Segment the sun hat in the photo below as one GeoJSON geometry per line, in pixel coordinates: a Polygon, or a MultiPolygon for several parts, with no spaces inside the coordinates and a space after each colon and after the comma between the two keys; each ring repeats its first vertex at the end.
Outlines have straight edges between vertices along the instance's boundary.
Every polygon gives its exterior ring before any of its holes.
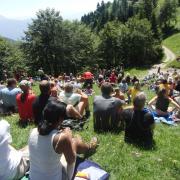
{"type": "Polygon", "coordinates": [[[26,86],[30,87],[31,85],[31,83],[30,82],[26,80],[22,80],[19,84],[19,86],[26,86]]]}

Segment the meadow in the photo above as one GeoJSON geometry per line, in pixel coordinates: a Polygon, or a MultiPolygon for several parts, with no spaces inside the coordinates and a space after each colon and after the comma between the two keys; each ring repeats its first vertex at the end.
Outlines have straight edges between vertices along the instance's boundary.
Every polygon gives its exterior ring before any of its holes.
{"type": "MultiPolygon", "coordinates": [[[[147,150],[128,144],[124,143],[124,132],[120,132],[119,134],[107,133],[98,134],[94,132],[93,127],[93,118],[91,114],[91,117],[88,129],[80,132],[74,132],[74,134],[80,134],[84,139],[88,141],[94,136],[98,137],[100,144],[96,153],[89,158],[102,166],[106,171],[110,173],[110,180],[118,180],[122,179],[127,180],[139,180],[143,179],[150,180],[155,179],[172,180],[176,180],[180,179],[180,126],[175,127],[171,127],[161,124],[157,124],[154,133],[154,138],[156,143],[155,147],[151,150],[147,150]]],[[[11,132],[13,139],[13,146],[18,149],[22,148],[23,146],[27,145],[30,130],[35,126],[31,125],[25,128],[20,128],[17,123],[18,121],[18,115],[16,115],[4,117],[11,125],[11,132]]],[[[146,88],[143,88],[149,100],[154,94],[146,88]]],[[[36,94],[40,93],[36,84],[33,89],[36,94]]],[[[100,94],[100,90],[96,85],[94,87],[96,94],[100,94]]],[[[89,98],[91,106],[91,113],[92,109],[93,96],[89,98]]]]}

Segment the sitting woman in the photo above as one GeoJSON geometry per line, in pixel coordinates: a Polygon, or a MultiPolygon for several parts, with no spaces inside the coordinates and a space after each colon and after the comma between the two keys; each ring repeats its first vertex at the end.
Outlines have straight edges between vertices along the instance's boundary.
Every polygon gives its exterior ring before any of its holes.
{"type": "Polygon", "coordinates": [[[164,88],[161,89],[160,88],[157,94],[157,96],[156,96],[151,100],[150,101],[148,104],[151,106],[155,103],[155,113],[154,115],[158,117],[165,117],[167,120],[169,117],[169,113],[173,112],[172,111],[172,108],[169,107],[169,104],[172,103],[176,108],[180,108],[180,107],[174,100],[169,97],[168,98],[167,90],[164,88]]]}
{"type": "Polygon", "coordinates": [[[16,97],[17,105],[20,118],[20,119],[19,123],[24,126],[26,126],[28,122],[32,121],[33,117],[33,114],[32,105],[35,100],[36,96],[31,92],[30,86],[31,86],[29,81],[25,80],[22,80],[19,85],[22,91],[22,93],[18,94],[16,97]]]}
{"type": "Polygon", "coordinates": [[[96,149],[97,145],[97,139],[93,138],[89,144],[83,142],[81,138],[77,137],[73,137],[72,133],[69,128],[62,130],[58,130],[61,125],[66,114],[66,105],[59,101],[54,100],[49,102],[46,106],[44,110],[44,114],[42,124],[40,124],[38,128],[33,129],[29,139],[30,164],[30,179],[42,179],[47,180],[51,179],[56,180],[62,180],[71,179],[73,174],[75,162],[76,162],[76,154],[85,154],[96,149]],[[65,160],[63,162],[61,157],[65,157],[65,160]]]}

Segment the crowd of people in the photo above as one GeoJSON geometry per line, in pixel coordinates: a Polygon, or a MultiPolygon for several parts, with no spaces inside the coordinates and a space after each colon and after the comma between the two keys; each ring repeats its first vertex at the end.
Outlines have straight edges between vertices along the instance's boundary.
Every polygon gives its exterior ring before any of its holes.
{"type": "Polygon", "coordinates": [[[180,76],[176,70],[172,73],[167,72],[163,73],[158,69],[158,73],[147,76],[140,80],[135,76],[131,77],[130,74],[124,74],[123,64],[117,69],[104,70],[100,69],[93,73],[89,72],[85,72],[82,76],[78,75],[75,77],[71,72],[68,76],[65,73],[58,77],[49,76],[44,74],[43,70],[39,70],[39,85],[40,95],[35,94],[32,87],[35,82],[30,78],[22,79],[18,84],[15,78],[11,78],[7,80],[7,85],[1,83],[0,90],[0,113],[6,115],[10,115],[14,113],[19,113],[19,125],[24,128],[30,123],[34,123],[36,127],[32,131],[29,136],[28,147],[18,151],[10,145],[12,141],[9,122],[2,120],[0,122],[0,155],[0,162],[5,162],[0,167],[0,179],[18,179],[23,176],[29,168],[30,180],[43,179],[64,180],[72,178],[76,161],[76,154],[88,154],[95,151],[98,145],[98,139],[94,136],[89,143],[84,142],[82,137],[73,135],[72,131],[68,128],[62,128],[63,121],[69,119],[75,119],[82,122],[88,119],[91,115],[90,111],[89,96],[94,94],[93,83],[100,87],[101,95],[95,95],[93,102],[93,120],[94,130],[98,132],[119,132],[121,129],[125,131],[124,141],[128,143],[134,143],[148,148],[153,146],[153,131],[155,126],[155,122],[161,121],[174,123],[180,119],[180,76]],[[148,102],[145,94],[142,90],[145,85],[149,90],[157,94],[153,99],[148,102]],[[174,107],[169,107],[171,103],[174,107]]]}

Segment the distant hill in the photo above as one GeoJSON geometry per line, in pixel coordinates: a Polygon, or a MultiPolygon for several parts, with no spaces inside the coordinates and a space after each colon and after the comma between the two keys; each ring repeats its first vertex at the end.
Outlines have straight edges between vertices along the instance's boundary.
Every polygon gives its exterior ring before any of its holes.
{"type": "Polygon", "coordinates": [[[1,36],[11,39],[15,40],[19,40],[24,36],[24,32],[27,28],[28,27],[28,23],[32,22],[31,21],[30,19],[22,20],[9,19],[5,17],[1,16],[0,17],[0,36],[1,36]]]}

